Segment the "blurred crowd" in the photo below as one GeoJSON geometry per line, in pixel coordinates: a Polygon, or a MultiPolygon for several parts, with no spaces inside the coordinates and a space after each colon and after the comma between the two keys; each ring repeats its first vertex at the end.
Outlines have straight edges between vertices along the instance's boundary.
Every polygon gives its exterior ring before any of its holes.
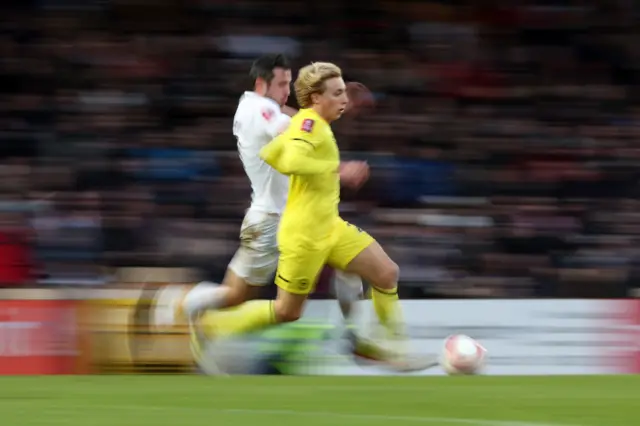
{"type": "Polygon", "coordinates": [[[251,191],[236,153],[230,124],[240,93],[252,87],[247,75],[251,61],[261,53],[282,52],[292,57],[297,68],[315,59],[337,62],[350,80],[361,81],[375,93],[377,108],[359,116],[342,119],[334,128],[344,156],[368,160],[372,167],[372,179],[359,193],[344,193],[343,215],[374,234],[400,265],[404,297],[633,297],[636,277],[640,272],[640,208],[638,178],[640,122],[638,87],[640,56],[637,3],[625,0],[418,1],[318,2],[190,0],[37,0],[7,3],[0,24],[0,282],[5,285],[102,284],[113,280],[115,268],[130,266],[195,267],[202,275],[219,281],[236,247],[239,225],[251,191]]]}

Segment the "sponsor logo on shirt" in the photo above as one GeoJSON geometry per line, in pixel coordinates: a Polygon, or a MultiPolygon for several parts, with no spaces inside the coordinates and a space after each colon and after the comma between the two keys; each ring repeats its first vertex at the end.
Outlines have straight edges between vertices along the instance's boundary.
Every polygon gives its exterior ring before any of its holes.
{"type": "Polygon", "coordinates": [[[301,130],[309,133],[312,131],[314,124],[314,120],[310,119],[304,119],[302,123],[301,130]]]}
{"type": "Polygon", "coordinates": [[[270,121],[271,121],[275,114],[275,112],[273,109],[269,108],[266,108],[262,110],[262,115],[265,120],[270,121]]]}

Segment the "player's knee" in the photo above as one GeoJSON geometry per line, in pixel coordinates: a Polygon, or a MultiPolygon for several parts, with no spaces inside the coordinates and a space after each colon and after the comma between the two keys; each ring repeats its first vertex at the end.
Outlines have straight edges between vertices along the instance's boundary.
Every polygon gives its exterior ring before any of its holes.
{"type": "Polygon", "coordinates": [[[397,286],[399,278],[399,266],[394,262],[389,259],[389,260],[382,265],[379,273],[378,278],[375,283],[376,287],[383,289],[392,289],[397,286]]]}
{"type": "Polygon", "coordinates": [[[225,296],[223,307],[228,308],[237,306],[249,300],[255,299],[259,294],[260,287],[252,285],[245,279],[236,274],[232,268],[228,268],[222,284],[228,289],[225,296]]]}
{"type": "Polygon", "coordinates": [[[274,312],[277,319],[280,323],[294,322],[301,318],[303,309],[302,310],[302,306],[292,305],[294,304],[285,303],[281,300],[276,300],[274,304],[274,312]]]}

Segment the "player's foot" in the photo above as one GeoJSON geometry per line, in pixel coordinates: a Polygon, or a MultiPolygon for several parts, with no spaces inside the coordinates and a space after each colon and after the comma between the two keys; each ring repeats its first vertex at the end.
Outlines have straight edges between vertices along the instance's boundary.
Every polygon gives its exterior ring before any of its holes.
{"type": "Polygon", "coordinates": [[[424,355],[412,354],[411,355],[405,354],[395,359],[389,360],[387,363],[392,370],[399,372],[407,373],[421,371],[436,367],[440,365],[440,361],[438,355],[434,354],[428,354],[424,355]]]}
{"type": "Polygon", "coordinates": [[[182,304],[183,301],[188,291],[184,286],[169,285],[158,292],[154,305],[154,324],[159,327],[171,327],[186,319],[182,304]]]}
{"type": "Polygon", "coordinates": [[[190,341],[190,348],[195,364],[205,373],[209,375],[224,375],[224,373],[216,364],[212,357],[207,355],[207,347],[209,343],[214,337],[201,325],[199,320],[203,312],[188,313],[184,307],[184,301],[188,294],[198,295],[192,292],[197,292],[201,286],[209,286],[209,283],[201,283],[189,290],[181,286],[171,285],[161,290],[156,298],[154,315],[156,326],[163,327],[171,327],[181,323],[188,326],[190,341]]]}
{"type": "MultiPolygon", "coordinates": [[[[206,347],[208,339],[208,337],[200,327],[196,318],[191,318],[188,322],[189,326],[190,348],[194,361],[198,366],[204,369],[206,347]]],[[[219,370],[215,364],[213,364],[214,374],[219,370]]],[[[204,371],[209,375],[209,371],[204,371]]]]}
{"type": "Polygon", "coordinates": [[[347,330],[347,337],[351,345],[351,349],[352,353],[355,358],[356,363],[363,365],[368,365],[382,363],[387,363],[394,358],[394,354],[380,345],[371,340],[358,335],[354,330],[347,330]]]}
{"type": "Polygon", "coordinates": [[[190,338],[190,347],[193,358],[196,364],[202,372],[208,375],[224,376],[228,375],[218,364],[215,360],[215,353],[212,353],[211,348],[213,345],[215,337],[209,328],[205,327],[201,320],[206,313],[201,314],[196,317],[190,317],[188,321],[190,338]]]}
{"type": "Polygon", "coordinates": [[[157,326],[164,327],[171,326],[188,321],[189,316],[196,316],[200,313],[188,308],[189,303],[204,297],[212,291],[210,290],[218,285],[207,281],[203,281],[189,289],[183,286],[175,285],[170,285],[165,287],[157,293],[155,304],[155,322],[157,326]]]}
{"type": "Polygon", "coordinates": [[[403,351],[398,351],[385,348],[371,340],[360,337],[352,331],[349,331],[350,338],[352,345],[353,353],[356,363],[365,366],[375,366],[393,370],[393,371],[406,373],[420,371],[435,367],[439,365],[439,359],[437,355],[410,355],[403,351]]]}

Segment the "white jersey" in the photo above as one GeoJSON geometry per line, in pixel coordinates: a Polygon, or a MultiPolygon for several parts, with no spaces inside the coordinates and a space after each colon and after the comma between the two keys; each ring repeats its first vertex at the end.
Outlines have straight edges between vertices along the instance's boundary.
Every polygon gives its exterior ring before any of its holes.
{"type": "Polygon", "coordinates": [[[251,182],[252,192],[252,201],[250,210],[257,212],[281,214],[285,206],[288,192],[288,177],[279,173],[263,161],[259,155],[260,149],[287,128],[291,118],[282,112],[279,105],[271,99],[259,95],[254,92],[245,92],[241,98],[234,117],[233,132],[237,139],[239,155],[246,173],[251,182]]]}

